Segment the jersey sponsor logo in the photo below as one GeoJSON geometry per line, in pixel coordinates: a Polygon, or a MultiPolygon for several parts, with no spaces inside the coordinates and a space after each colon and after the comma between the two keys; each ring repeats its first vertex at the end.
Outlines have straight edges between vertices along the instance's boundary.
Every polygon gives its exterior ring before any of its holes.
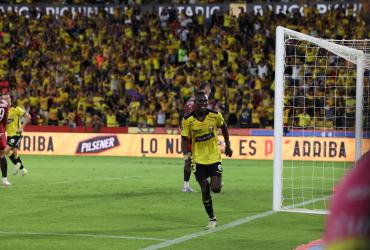
{"type": "Polygon", "coordinates": [[[208,133],[210,134],[206,134],[201,136],[196,137],[195,141],[197,142],[201,142],[206,141],[214,137],[214,133],[208,133]]]}
{"type": "Polygon", "coordinates": [[[76,153],[82,154],[95,153],[103,152],[103,151],[120,146],[119,141],[117,136],[99,136],[94,138],[80,142],[79,143],[76,150],[76,153]]]}

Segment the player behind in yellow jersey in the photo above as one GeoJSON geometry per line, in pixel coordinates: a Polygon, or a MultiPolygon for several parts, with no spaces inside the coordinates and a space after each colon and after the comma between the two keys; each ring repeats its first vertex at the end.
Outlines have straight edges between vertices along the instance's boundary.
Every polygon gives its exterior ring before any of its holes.
{"type": "Polygon", "coordinates": [[[6,130],[7,134],[7,142],[8,146],[4,152],[9,156],[9,159],[13,162],[14,166],[13,171],[13,175],[17,175],[19,171],[22,176],[28,173],[26,167],[25,169],[18,153],[19,148],[22,137],[22,133],[26,124],[30,122],[31,118],[30,114],[23,109],[23,108],[19,106],[15,107],[14,106],[9,109],[8,122],[6,130]]]}
{"type": "Polygon", "coordinates": [[[202,200],[206,211],[209,217],[208,229],[216,228],[217,222],[216,217],[214,216],[211,196],[210,192],[211,190],[215,193],[220,193],[222,186],[222,178],[221,151],[218,144],[217,132],[217,128],[221,128],[225,143],[225,154],[230,157],[232,156],[232,151],[230,145],[228,129],[223,117],[221,113],[207,109],[208,99],[204,92],[199,92],[196,97],[195,102],[196,107],[195,111],[184,117],[182,124],[182,147],[184,150],[184,157],[187,167],[191,166],[202,191],[202,200]],[[188,151],[189,138],[191,139],[192,147],[192,152],[188,151]],[[210,177],[210,182],[206,179],[210,177]]]}

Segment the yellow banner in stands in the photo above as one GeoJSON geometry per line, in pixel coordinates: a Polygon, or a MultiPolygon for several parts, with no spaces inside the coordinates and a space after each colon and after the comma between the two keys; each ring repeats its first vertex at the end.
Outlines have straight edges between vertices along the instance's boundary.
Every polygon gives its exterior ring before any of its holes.
{"type": "MultiPolygon", "coordinates": [[[[101,134],[79,133],[43,133],[29,132],[24,135],[21,144],[21,154],[40,155],[91,155],[114,156],[127,156],[168,157],[173,158],[182,157],[181,148],[181,139],[180,135],[155,134],[101,134]]],[[[308,160],[331,161],[354,161],[354,138],[348,138],[292,137],[285,137],[283,143],[283,157],[287,160],[308,160]]],[[[234,154],[232,158],[236,159],[273,160],[273,137],[251,136],[231,136],[230,138],[232,147],[234,154]]],[[[363,140],[363,152],[370,150],[370,140],[363,140]]]]}

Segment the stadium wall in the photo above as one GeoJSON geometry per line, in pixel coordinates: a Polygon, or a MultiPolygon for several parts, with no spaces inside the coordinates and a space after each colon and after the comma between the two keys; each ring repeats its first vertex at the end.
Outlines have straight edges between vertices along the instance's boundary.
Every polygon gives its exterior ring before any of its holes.
{"type": "MultiPolygon", "coordinates": [[[[112,156],[161,157],[178,158],[182,157],[181,146],[181,136],[178,134],[128,134],[106,133],[69,133],[47,132],[26,132],[23,138],[20,149],[22,154],[37,155],[91,155],[112,156]]],[[[284,159],[289,160],[309,160],[332,161],[354,161],[355,157],[355,150],[354,138],[302,137],[284,137],[284,159]]],[[[232,148],[234,152],[233,159],[239,159],[268,160],[273,160],[273,136],[259,136],[235,135],[230,137],[232,148]]],[[[370,140],[368,139],[363,142],[363,151],[370,149],[370,140]]]]}

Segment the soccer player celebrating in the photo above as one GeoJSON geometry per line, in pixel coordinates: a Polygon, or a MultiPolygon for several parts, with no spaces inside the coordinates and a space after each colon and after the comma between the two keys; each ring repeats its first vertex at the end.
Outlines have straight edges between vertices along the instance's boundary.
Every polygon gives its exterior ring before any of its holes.
{"type": "Polygon", "coordinates": [[[19,171],[22,176],[28,173],[27,169],[23,165],[18,153],[19,148],[22,137],[22,133],[26,124],[30,122],[31,118],[30,114],[23,109],[23,108],[19,106],[15,107],[12,106],[9,110],[8,119],[8,124],[6,129],[7,135],[7,142],[8,146],[5,151],[6,155],[8,155],[10,160],[13,162],[14,166],[13,171],[13,175],[17,175],[19,171]],[[21,121],[24,117],[23,122],[21,121]]]}
{"type": "MultiPolygon", "coordinates": [[[[191,174],[191,170],[189,166],[188,168],[185,160],[184,167],[184,182],[182,191],[185,192],[193,192],[193,189],[190,187],[189,182],[191,174]]],[[[184,117],[195,111],[195,97],[191,97],[187,102],[184,108],[184,117]]],[[[201,85],[199,89],[206,94],[207,100],[211,92],[211,88],[209,84],[205,83],[201,85]]],[[[189,141],[187,151],[191,153],[191,141],[189,141]]]]}
{"type": "Polygon", "coordinates": [[[196,97],[195,102],[195,112],[185,116],[182,122],[182,141],[184,157],[186,166],[188,168],[192,167],[194,173],[202,191],[202,200],[206,211],[209,217],[209,223],[207,227],[209,229],[215,228],[217,225],[217,221],[214,215],[210,190],[211,190],[215,193],[220,193],[222,186],[222,177],[221,152],[218,144],[217,133],[217,128],[221,128],[225,143],[225,154],[230,157],[232,156],[232,150],[230,146],[229,135],[227,126],[221,113],[207,109],[208,99],[204,92],[199,92],[196,97]],[[191,140],[192,146],[192,150],[190,153],[188,150],[189,137],[191,140]],[[206,179],[210,177],[210,182],[206,179]]]}
{"type": "Polygon", "coordinates": [[[8,90],[3,89],[1,93],[0,98],[0,165],[2,176],[2,184],[5,186],[9,186],[12,184],[8,181],[7,176],[7,161],[5,155],[5,150],[7,146],[6,143],[6,137],[5,132],[7,124],[8,113],[10,102],[10,97],[7,91],[8,90]]]}

